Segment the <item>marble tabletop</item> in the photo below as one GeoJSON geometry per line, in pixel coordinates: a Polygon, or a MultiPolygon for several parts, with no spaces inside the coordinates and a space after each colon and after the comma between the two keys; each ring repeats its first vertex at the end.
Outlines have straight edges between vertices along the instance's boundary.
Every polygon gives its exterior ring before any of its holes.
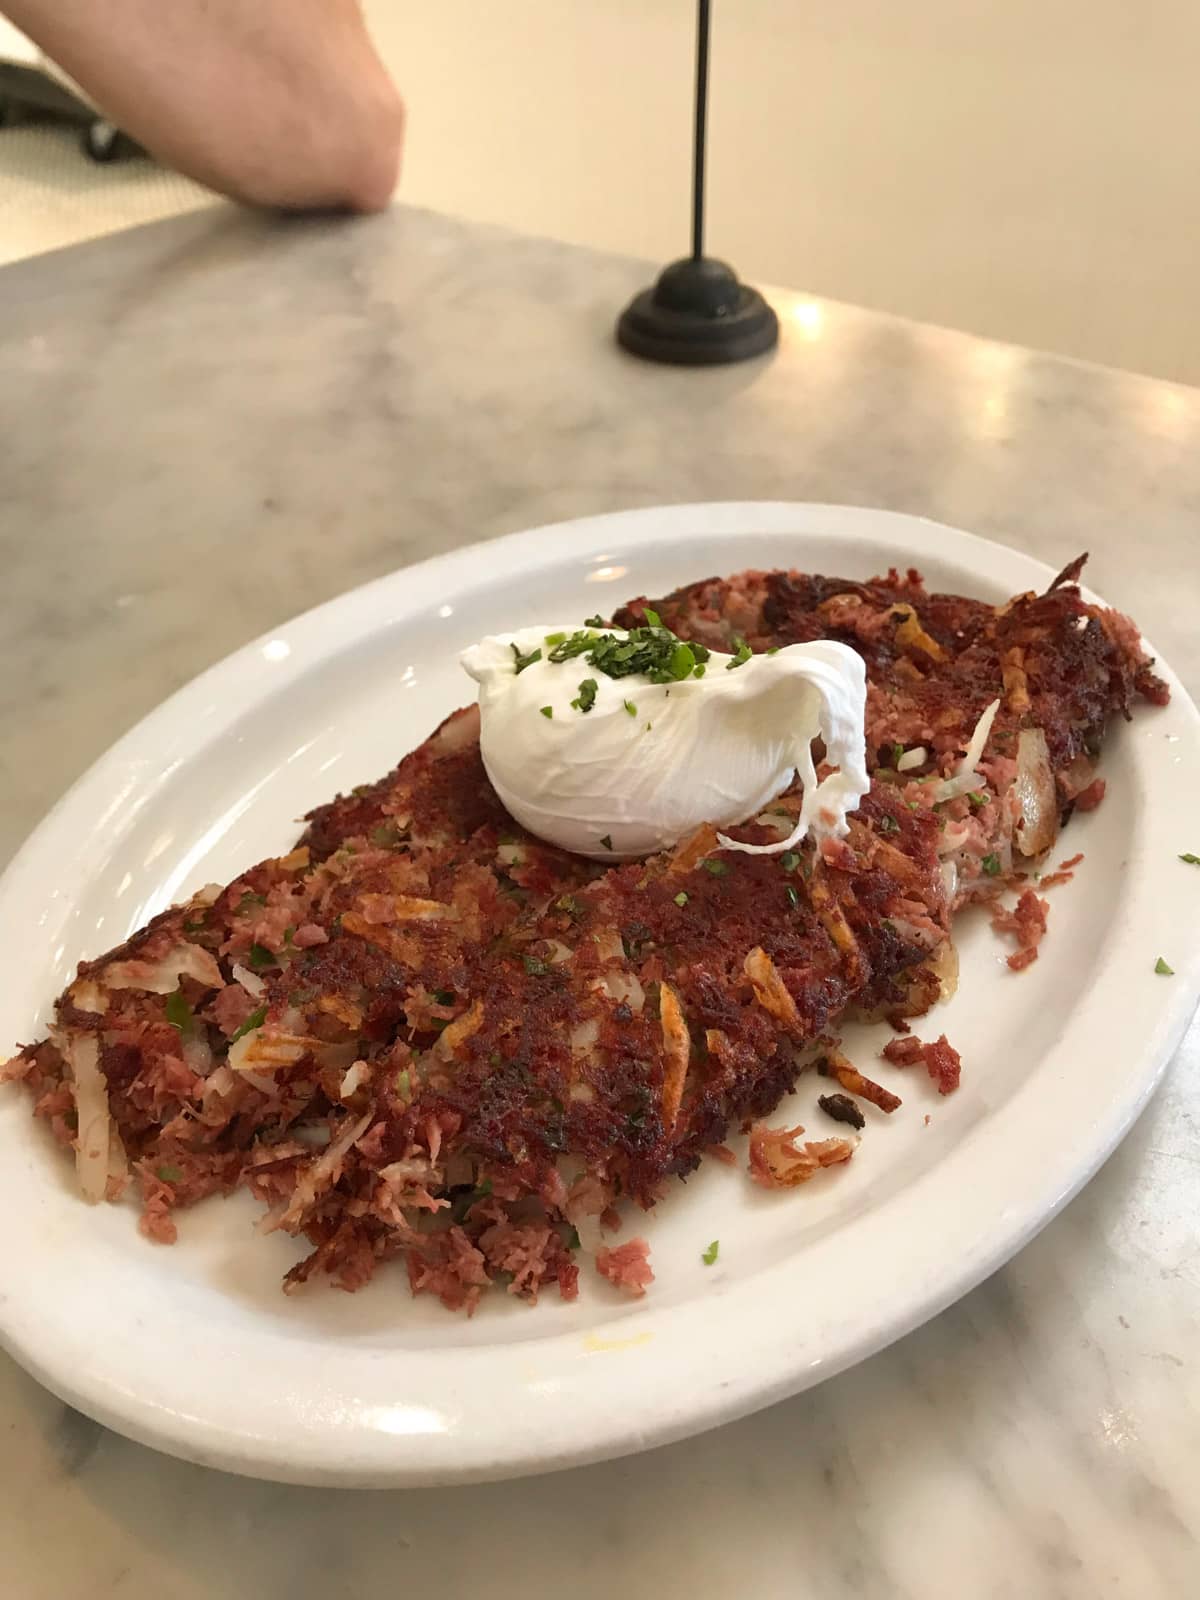
{"type": "MultiPolygon", "coordinates": [[[[197,671],[261,631],[347,587],[453,545],[581,513],[675,500],[785,498],[854,502],[924,513],[1062,563],[1087,546],[1091,584],[1119,596],[1195,691],[1200,685],[1200,392],[778,291],[783,341],[774,358],[731,371],[687,372],[637,365],[611,344],[613,316],[648,273],[643,265],[404,209],[367,221],[275,221],[219,208],[5,268],[0,285],[0,863],[69,782],[126,727],[197,671]]],[[[460,1595],[788,1596],[998,1600],[1182,1597],[1200,1588],[1200,1155],[1193,1110],[1200,1081],[1200,1029],[1194,1025],[1162,1089],[1131,1135],[1079,1198],[1007,1267],[925,1328],[815,1391],[702,1437],[635,1458],[538,1479],[451,1491],[329,1492],[251,1483],[154,1455],[71,1412],[0,1356],[0,1542],[4,1593],[16,1600],[358,1597],[389,1587],[460,1595]]]]}

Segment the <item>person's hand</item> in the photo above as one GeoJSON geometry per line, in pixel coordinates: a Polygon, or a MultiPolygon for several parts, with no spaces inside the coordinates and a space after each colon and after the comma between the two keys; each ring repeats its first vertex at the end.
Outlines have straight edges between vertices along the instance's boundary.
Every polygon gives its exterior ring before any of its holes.
{"type": "Polygon", "coordinates": [[[164,163],[225,194],[250,203],[296,209],[344,206],[362,212],[386,207],[397,182],[404,128],[404,105],[369,38],[357,0],[95,0],[0,0],[0,8],[68,73],[109,119],[164,163]]]}

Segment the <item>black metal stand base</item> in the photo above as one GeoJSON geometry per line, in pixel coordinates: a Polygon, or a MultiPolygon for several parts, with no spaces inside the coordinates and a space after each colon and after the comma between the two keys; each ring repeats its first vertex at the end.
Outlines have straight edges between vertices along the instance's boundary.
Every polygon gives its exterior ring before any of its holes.
{"type": "Polygon", "coordinates": [[[618,343],[636,357],[657,362],[694,366],[728,364],[759,356],[775,346],[779,337],[777,316],[758,291],[741,283],[727,264],[704,256],[680,260],[665,268],[654,287],[640,292],[622,313],[615,330],[618,343]]]}

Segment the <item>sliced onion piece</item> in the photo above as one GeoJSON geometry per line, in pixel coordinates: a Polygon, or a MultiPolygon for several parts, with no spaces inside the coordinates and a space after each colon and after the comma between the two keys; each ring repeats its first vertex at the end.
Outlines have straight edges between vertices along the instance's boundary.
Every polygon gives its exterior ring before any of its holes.
{"type": "Polygon", "coordinates": [[[899,758],[896,764],[896,771],[901,772],[911,771],[924,765],[928,759],[928,752],[925,746],[919,746],[905,751],[899,758]]]}
{"type": "Polygon", "coordinates": [[[988,705],[980,717],[972,734],[962,761],[954,775],[939,782],[933,793],[934,803],[940,803],[953,799],[977,789],[983,781],[975,769],[983,755],[992,726],[1000,706],[1000,701],[998,697],[988,705]]]}
{"type": "Polygon", "coordinates": [[[1021,818],[1015,830],[1015,842],[1020,853],[1027,857],[1039,855],[1053,845],[1058,834],[1058,813],[1056,787],[1046,739],[1042,728],[1023,729],[1019,734],[1017,750],[1017,770],[1014,785],[1021,807],[1021,818]]]}
{"type": "Polygon", "coordinates": [[[232,978],[254,998],[262,998],[266,992],[266,984],[261,977],[238,962],[232,968],[232,978]]]}
{"type": "Polygon", "coordinates": [[[99,1067],[99,1042],[94,1034],[74,1033],[69,1036],[66,1054],[71,1069],[77,1121],[76,1170],[82,1194],[89,1203],[96,1204],[105,1198],[110,1163],[110,1141],[112,1124],[108,1101],[107,1083],[99,1067]]]}

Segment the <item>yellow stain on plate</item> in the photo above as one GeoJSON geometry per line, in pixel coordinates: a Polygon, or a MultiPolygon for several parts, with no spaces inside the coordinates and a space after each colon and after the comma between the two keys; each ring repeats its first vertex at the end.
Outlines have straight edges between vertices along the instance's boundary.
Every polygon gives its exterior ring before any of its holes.
{"type": "Polygon", "coordinates": [[[645,1331],[638,1334],[623,1338],[605,1338],[593,1332],[587,1333],[584,1337],[584,1348],[587,1353],[605,1353],[625,1350],[648,1344],[655,1337],[651,1331],[645,1331]]]}

